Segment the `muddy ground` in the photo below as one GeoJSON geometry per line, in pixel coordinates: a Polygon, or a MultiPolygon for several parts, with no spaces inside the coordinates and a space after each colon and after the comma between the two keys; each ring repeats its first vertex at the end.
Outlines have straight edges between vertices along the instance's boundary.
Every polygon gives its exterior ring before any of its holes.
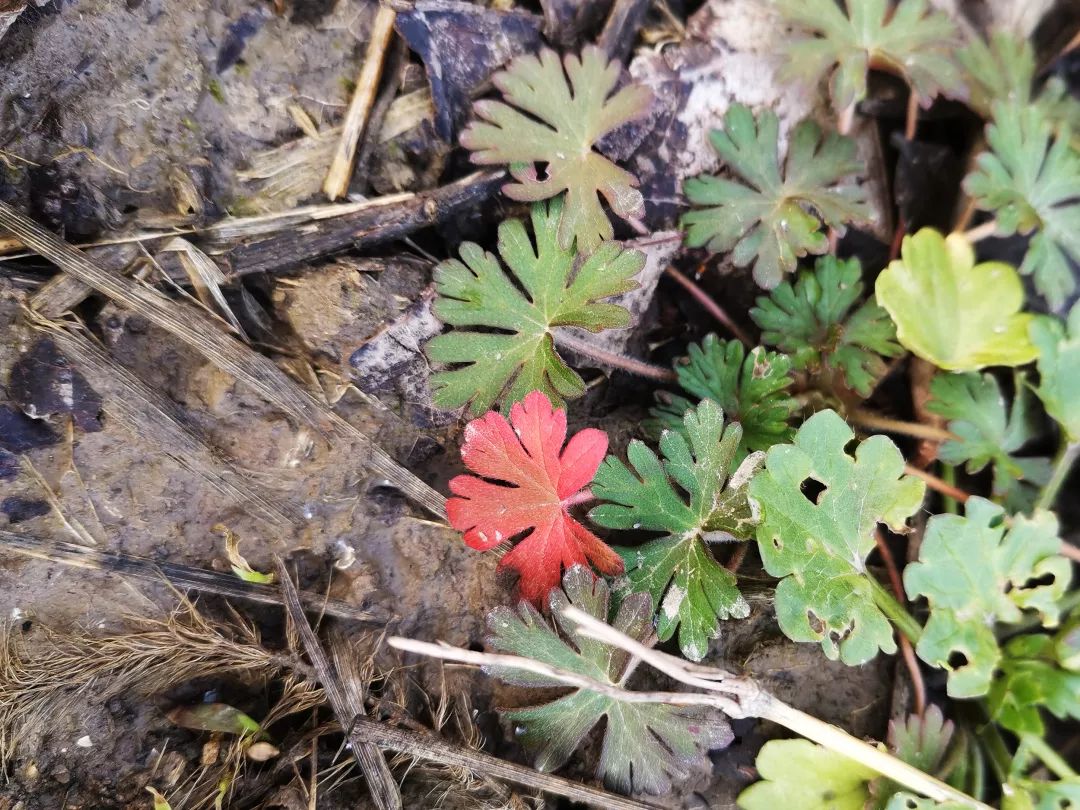
{"type": "MultiPolygon", "coordinates": [[[[484,614],[509,596],[494,576],[495,556],[478,554],[362,465],[362,453],[347,441],[328,443],[137,313],[91,295],[73,311],[117,363],[174,402],[199,432],[274,501],[300,517],[289,525],[271,525],[116,415],[116,391],[91,375],[72,384],[85,419],[62,413],[31,424],[17,374],[50,375],[73,371],[30,322],[25,303],[56,269],[33,257],[0,262],[0,406],[10,451],[0,458],[0,529],[228,572],[219,523],[241,537],[241,550],[255,569],[270,570],[277,554],[299,573],[301,587],[391,615],[396,633],[479,648],[484,614]]],[[[320,137],[343,116],[362,59],[375,3],[358,0],[295,0],[278,5],[227,0],[55,0],[25,9],[0,41],[0,196],[72,242],[88,242],[165,224],[195,230],[226,217],[281,211],[321,199],[320,137]],[[250,176],[261,154],[291,142],[316,158],[281,187],[250,176]]],[[[284,274],[252,274],[225,289],[249,341],[440,493],[460,467],[457,454],[464,418],[432,408],[420,343],[438,329],[426,307],[433,260],[449,256],[462,238],[490,240],[494,224],[514,208],[494,196],[402,241],[299,263],[284,274]]],[[[222,676],[181,682],[148,695],[137,689],[96,701],[95,690],[52,711],[14,744],[0,788],[0,808],[150,808],[149,784],[169,794],[174,808],[212,805],[214,790],[192,797],[177,789],[199,773],[209,733],[178,728],[165,714],[175,705],[212,694],[257,716],[276,696],[280,686],[222,676]]],[[[775,23],[756,0],[667,3],[676,22],[654,10],[634,43],[628,70],[661,98],[647,128],[632,138],[629,163],[643,179],[650,231],[672,228],[678,211],[678,181],[715,165],[703,137],[733,100],[775,108],[785,126],[822,109],[823,99],[776,84],[775,23]]],[[[825,659],[817,646],[784,643],[750,562],[752,617],[731,625],[706,660],[752,673],[789,702],[860,735],[882,739],[896,693],[888,660],[853,669],[825,659]]],[[[101,635],[128,632],[136,617],[161,619],[175,610],[178,595],[163,583],[140,581],[0,551],[0,612],[17,644],[48,651],[47,631],[101,635]]],[[[439,131],[460,127],[460,108],[431,90],[421,57],[409,52],[396,75],[398,94],[356,193],[379,195],[430,190],[471,170],[439,131]]],[[[658,274],[666,257],[655,256],[654,284],[635,300],[636,325],[622,340],[661,363],[714,326],[658,274]]],[[[477,672],[427,667],[409,671],[408,709],[427,723],[422,694],[466,695],[489,753],[526,763],[494,708],[513,699],[477,672]]],[[[616,449],[637,434],[649,393],[635,380],[593,369],[589,394],[571,408],[571,422],[608,429],[616,449]]],[[[725,808],[752,778],[750,764],[768,729],[745,721],[730,749],[713,753],[714,772],[700,774],[670,806],[725,808]]],[[[881,123],[869,118],[859,137],[880,219],[865,239],[889,234],[887,156],[877,129],[903,117],[881,92],[881,123]]],[[[225,806],[304,807],[295,784],[310,776],[303,759],[286,770],[249,763],[250,794],[225,806]]],[[[703,282],[743,320],[755,291],[745,275],[721,266],[703,282]]],[[[541,8],[523,2],[516,34],[482,40],[496,63],[542,29],[541,8]]],[[[284,645],[281,608],[233,602],[273,647],[284,645]]],[[[153,254],[169,269],[159,242],[96,249],[97,260],[116,269],[153,254]]],[[[354,773],[320,795],[319,807],[368,807],[363,783],[354,773]]],[[[222,599],[203,596],[200,607],[211,619],[230,619],[222,599]]],[[[1015,13],[1001,1],[976,8],[975,16],[1015,13]]],[[[429,806],[434,794],[419,792],[414,806],[429,806]]],[[[567,775],[589,778],[580,762],[567,775]]]]}

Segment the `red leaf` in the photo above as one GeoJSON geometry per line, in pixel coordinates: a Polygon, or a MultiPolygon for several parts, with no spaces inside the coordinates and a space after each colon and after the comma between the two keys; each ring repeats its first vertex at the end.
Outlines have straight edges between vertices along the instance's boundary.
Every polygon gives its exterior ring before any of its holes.
{"type": "Polygon", "coordinates": [[[554,409],[544,393],[533,391],[512,407],[509,422],[498,412],[490,412],[466,425],[462,457],[468,469],[489,480],[470,475],[456,476],[449,484],[454,495],[446,504],[451,526],[463,532],[466,545],[479,550],[488,550],[531,528],[531,533],[501,559],[498,570],[513,569],[519,573],[518,589],[521,597],[541,606],[550,590],[559,586],[563,568],[590,563],[606,575],[618,575],[625,569],[619,556],[569,514],[569,507],[579,500],[578,495],[591,482],[607,450],[608,440],[604,431],[588,428],[574,435],[563,449],[566,433],[566,411],[554,409]]]}

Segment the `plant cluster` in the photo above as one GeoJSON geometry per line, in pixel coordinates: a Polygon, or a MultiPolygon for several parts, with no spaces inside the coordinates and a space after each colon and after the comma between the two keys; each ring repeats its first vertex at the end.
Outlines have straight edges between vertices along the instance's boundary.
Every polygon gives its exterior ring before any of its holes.
{"type": "MultiPolygon", "coordinates": [[[[702,661],[725,625],[751,612],[738,586],[738,563],[751,547],[774,582],[779,627],[792,641],[819,644],[827,657],[855,666],[909,644],[925,668],[942,671],[948,697],[973,706],[949,721],[935,705],[893,724],[886,746],[892,756],[981,799],[1002,795],[1008,807],[1064,807],[1080,801],[1080,776],[1045,743],[1046,717],[1080,719],[1080,600],[1053,507],[1080,448],[1080,304],[1064,319],[1025,311],[1024,274],[1051,308],[1058,308],[1076,286],[1070,264],[1080,259],[1080,157],[1072,132],[1080,106],[1054,81],[1038,87],[1030,46],[1002,34],[966,44],[950,19],[923,0],[806,0],[773,0],[798,37],[791,54],[792,74],[827,81],[842,132],[847,130],[873,69],[895,73],[923,105],[942,95],[964,99],[988,120],[985,147],[963,185],[976,208],[993,214],[996,232],[1030,236],[1022,264],[978,261],[970,237],[925,229],[904,237],[897,257],[883,268],[836,256],[836,236],[870,216],[851,139],[807,121],[795,126],[781,155],[778,117],[733,103],[712,139],[724,173],[686,181],[685,242],[728,255],[766,290],[749,314],[760,330],[760,346],[708,336],[674,367],[677,392],[663,390],[642,430],[658,449],[634,439],[623,456],[607,454],[608,436],[590,427],[567,439],[564,399],[582,395],[585,383],[557,352],[560,326],[598,331],[628,326],[630,314],[608,299],[632,288],[644,259],[619,245],[599,199],[620,219],[637,220],[644,212],[634,178],[596,150],[602,135],[648,113],[649,95],[631,83],[616,91],[620,71],[593,48],[561,61],[552,51],[517,59],[494,80],[505,101],[477,103],[477,120],[461,138],[477,162],[507,164],[515,181],[504,189],[512,199],[532,201],[532,237],[517,219],[499,227],[499,259],[471,243],[438,268],[436,314],[453,329],[430,342],[437,403],[479,415],[466,426],[462,458],[471,473],[452,480],[448,519],[475,549],[507,548],[498,568],[515,576],[520,605],[490,613],[488,646],[613,686],[623,687],[636,665],[626,652],[582,633],[564,615],[571,604],[647,646],[673,639],[685,659],[702,661]],[[881,380],[909,353],[931,371],[923,426],[867,417],[867,403],[881,380]],[[983,495],[971,495],[912,466],[892,439],[862,429],[885,428],[935,440],[933,452],[948,481],[989,470],[983,495]],[[892,564],[888,537],[918,538],[915,554],[891,589],[875,569],[875,561],[892,564]],[[1062,447],[1053,459],[1026,453],[1034,441],[1058,434],[1062,447]],[[949,497],[928,500],[926,479],[949,497]],[[980,777],[987,761],[999,787],[980,777]],[[863,271],[879,271],[870,290],[863,271]],[[916,515],[937,506],[923,525],[916,515]]],[[[560,767],[604,719],[597,773],[615,790],[659,793],[732,734],[720,715],[661,703],[633,703],[583,686],[550,702],[506,713],[542,770],[560,767]]],[[[801,807],[946,807],[906,791],[868,766],[806,740],[769,742],[757,758],[761,781],[739,797],[743,808],[771,808],[802,795],[801,807]]],[[[561,682],[534,672],[496,666],[491,674],[520,687],[553,687],[561,682]]]]}

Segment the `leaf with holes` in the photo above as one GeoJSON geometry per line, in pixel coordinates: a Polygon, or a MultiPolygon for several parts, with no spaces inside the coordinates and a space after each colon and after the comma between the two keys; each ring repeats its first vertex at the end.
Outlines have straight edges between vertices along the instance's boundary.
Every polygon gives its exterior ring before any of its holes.
{"type": "Polygon", "coordinates": [[[732,252],[732,261],[739,267],[754,263],[753,275],[756,282],[767,290],[778,286],[784,274],[795,270],[798,256],[826,253],[829,243],[823,225],[841,232],[846,223],[866,223],[870,214],[863,187],[843,180],[859,171],[854,142],[833,132],[825,136],[813,121],[803,121],[794,128],[783,168],[779,156],[779,124],[775,112],[763,111],[757,123],[748,107],[733,103],[725,114],[723,130],[712,131],[711,141],[723,164],[744,182],[704,175],[686,180],[683,189],[689,201],[698,208],[684,215],[681,223],[690,247],[706,246],[711,252],[732,252]]]}
{"type": "Polygon", "coordinates": [[[965,93],[962,75],[952,56],[960,41],[959,32],[946,14],[929,8],[926,0],[901,0],[894,10],[888,0],[846,0],[846,16],[834,0],[773,0],[786,20],[804,32],[804,36],[786,45],[786,79],[815,83],[827,75],[834,107],[838,111],[847,110],[867,96],[867,75],[872,68],[892,73],[906,80],[926,106],[939,92],[961,97],[965,93]]]}
{"type": "Polygon", "coordinates": [[[878,772],[847,757],[806,740],[771,740],[765,743],[758,754],[755,764],[761,780],[743,791],[738,797],[738,806],[744,810],[776,810],[779,806],[792,810],[864,810],[870,798],[868,783],[878,772]]]}
{"type": "Polygon", "coordinates": [[[1035,634],[1016,637],[1003,646],[1003,655],[989,692],[987,701],[992,720],[1017,735],[1032,734],[1041,737],[1046,733],[1041,710],[1048,711],[1060,720],[1080,720],[1080,673],[1063,668],[1057,654],[1055,638],[1044,634],[1035,634]]]}
{"type": "Polygon", "coordinates": [[[1004,525],[1004,509],[982,498],[972,497],[966,504],[964,517],[948,514],[934,515],[928,522],[918,559],[904,570],[904,584],[909,598],[926,597],[931,613],[915,650],[929,664],[949,670],[947,692],[956,699],[985,695],[1002,655],[993,629],[997,623],[1019,624],[1026,609],[1038,612],[1045,627],[1057,625],[1059,608],[1057,602],[1066,590],[1071,576],[1070,561],[1059,555],[1058,522],[1052,513],[1038,510],[1031,518],[1015,514],[1008,529],[1004,525]]]}
{"type": "MultiPolygon", "coordinates": [[[[787,392],[793,381],[790,374],[791,360],[787,356],[756,347],[747,354],[742,343],[736,340],[725,341],[710,333],[700,345],[689,346],[687,362],[675,366],[680,386],[699,402],[708,399],[717,403],[728,420],[739,424],[744,432],[736,456],[736,464],[752,451],[766,450],[774,444],[789,440],[794,432],[788,423],[799,406],[787,392]]],[[[657,391],[658,405],[650,410],[651,418],[643,422],[644,429],[658,439],[665,429],[685,432],[684,415],[695,404],[684,397],[657,391]]]]}
{"type": "Polygon", "coordinates": [[[878,277],[876,284],[877,300],[889,313],[896,325],[898,341],[913,353],[943,369],[953,371],[970,371],[993,365],[1018,366],[1035,359],[1037,352],[1027,334],[1032,315],[1020,312],[1024,297],[1021,280],[1012,266],[998,262],[987,262],[976,265],[974,252],[970,244],[959,234],[950,234],[947,238],[932,229],[924,228],[912,236],[904,236],[900,260],[893,261],[878,277]]]}
{"type": "Polygon", "coordinates": [[[1069,263],[1080,261],[1080,155],[1070,142],[1071,134],[1067,127],[1057,132],[1040,107],[998,104],[994,109],[994,121],[986,128],[989,150],[978,157],[975,171],[964,180],[964,188],[980,208],[995,213],[998,232],[1005,235],[1033,234],[1020,271],[1033,276],[1035,286],[1054,308],[1061,306],[1077,286],[1069,263]]]}
{"type": "Polygon", "coordinates": [[[939,457],[945,464],[963,465],[969,473],[976,473],[991,464],[993,471],[993,491],[1013,511],[1029,511],[1039,490],[1050,479],[1050,464],[1046,458],[1022,458],[1012,455],[1039,434],[1039,415],[1032,405],[1033,396],[1024,376],[1017,375],[1014,387],[1015,392],[1011,408],[1007,408],[1005,397],[996,379],[990,374],[965,373],[935,376],[931,383],[927,410],[948,419],[948,430],[957,435],[957,439],[945,441],[940,447],[939,457]]]}
{"type": "Polygon", "coordinates": [[[794,641],[819,642],[828,657],[854,666],[872,659],[879,649],[890,654],[897,649],[890,624],[873,599],[874,582],[867,575],[865,559],[875,545],[875,532],[881,523],[900,531],[922,502],[924,483],[903,473],[904,459],[894,444],[884,436],[873,436],[858,445],[853,458],[845,448],[855,437],[850,427],[832,410],[817,412],[801,426],[792,444],[776,445],[768,451],[765,468],[752,479],[748,494],[760,511],[757,539],[765,570],[781,580],[776,589],[775,607],[781,630],[794,641]],[[804,493],[803,487],[808,480],[824,488],[815,499],[804,493]]]}
{"type": "Polygon", "coordinates": [[[561,62],[556,52],[545,49],[538,56],[528,55],[516,58],[507,70],[497,73],[492,80],[507,102],[479,101],[473,107],[480,120],[472,122],[461,135],[460,143],[472,152],[472,161],[479,164],[508,164],[516,182],[503,187],[504,194],[516,200],[537,202],[566,192],[566,204],[559,216],[558,239],[561,249],[570,250],[576,237],[578,251],[588,253],[613,236],[613,227],[600,203],[601,194],[614,214],[633,223],[644,215],[644,202],[633,176],[593,149],[599,139],[619,126],[648,115],[652,97],[648,88],[631,84],[614,93],[622,69],[595,46],[586,47],[580,57],[569,55],[561,62]],[[546,176],[539,180],[535,164],[545,164],[546,176]]]}
{"type": "Polygon", "coordinates": [[[1069,441],[1074,443],[1080,441],[1080,304],[1075,304],[1065,323],[1050,317],[1039,317],[1030,325],[1029,334],[1038,351],[1038,366],[1040,382],[1036,392],[1042,401],[1048,414],[1061,425],[1069,441]]]}
{"type": "MultiPolygon", "coordinates": [[[[707,750],[725,747],[734,739],[730,727],[716,712],[661,704],[629,703],[582,688],[548,703],[504,712],[522,745],[535,752],[535,767],[542,772],[556,770],[570,758],[598,722],[607,718],[597,771],[608,786],[621,792],[667,793],[673,780],[685,777],[694,767],[708,767],[707,750]]],[[[487,646],[494,651],[524,656],[611,685],[623,686],[631,661],[628,653],[577,633],[574,625],[562,616],[570,604],[601,620],[608,621],[610,595],[607,584],[580,566],[569,569],[563,579],[563,589],[554,589],[549,596],[550,610],[562,633],[562,638],[529,603],[522,602],[517,611],[502,606],[489,612],[487,646]]],[[[633,594],[622,601],[611,626],[646,645],[652,634],[652,606],[648,594],[633,594]]],[[[489,670],[503,681],[516,686],[549,689],[563,686],[559,682],[535,673],[499,667],[489,670]]]]}
{"type": "Polygon", "coordinates": [[[433,308],[437,318],[458,329],[431,339],[426,352],[433,361],[457,366],[433,375],[434,403],[447,409],[468,404],[473,415],[482,413],[501,400],[506,410],[531,390],[540,390],[555,402],[584,393],[584,382],[556,353],[552,332],[556,326],[575,326],[594,332],[628,326],[631,317],[623,307],[602,300],[637,288],[633,277],[644,267],[644,256],[636,251],[622,249],[617,243],[606,243],[576,267],[574,252],[561,248],[556,235],[563,203],[557,199],[548,206],[540,202],[531,209],[535,247],[520,220],[504,221],[499,227],[499,253],[514,274],[512,280],[495,257],[472,243],[464,242],[459,251],[464,262],[448,260],[436,267],[434,279],[438,296],[433,308]]]}
{"type": "Polygon", "coordinates": [[[618,586],[621,593],[648,592],[658,605],[657,632],[661,641],[671,638],[678,628],[680,649],[689,660],[701,660],[707,651],[709,639],[719,635],[719,621],[730,617],[743,618],[750,612],[736,585],[735,576],[716,561],[705,540],[746,538],[755,522],[746,494],[746,485],[760,464],[761,454],[749,455],[729,479],[742,432],[738,425],[725,426],[721,409],[711,400],[703,400],[696,410],[688,410],[684,417],[684,432],[668,431],[659,439],[663,462],[639,440],[631,442],[626,453],[633,471],[617,458],[609,455],[598,471],[591,491],[602,503],[590,512],[590,519],[606,528],[663,531],[667,536],[650,541],[639,547],[619,550],[626,565],[626,579],[618,586]]]}
{"type": "Polygon", "coordinates": [[[517,571],[520,597],[539,605],[559,583],[563,568],[592,564],[609,577],[622,573],[623,563],[619,556],[569,514],[571,506],[589,497],[587,488],[607,450],[607,435],[593,428],[580,431],[566,443],[566,411],[553,409],[548,399],[540,392],[531,392],[523,402],[513,406],[509,420],[494,411],[467,424],[461,454],[466,467],[481,477],[460,474],[449,482],[454,496],[447,500],[447,514],[452,527],[464,532],[464,543],[477,550],[490,550],[528,531],[523,540],[499,561],[499,571],[517,571]]]}
{"type": "Polygon", "coordinates": [[[842,375],[847,386],[866,398],[887,369],[883,357],[897,357],[904,351],[896,340],[895,327],[887,312],[871,298],[860,305],[864,290],[861,267],[857,259],[841,260],[833,256],[818,258],[814,271],[803,271],[794,283],[784,282],[767,297],[759,297],[749,315],[762,330],[762,342],[776,347],[792,356],[796,369],[808,371],[814,377],[831,374],[834,369],[842,375]]]}

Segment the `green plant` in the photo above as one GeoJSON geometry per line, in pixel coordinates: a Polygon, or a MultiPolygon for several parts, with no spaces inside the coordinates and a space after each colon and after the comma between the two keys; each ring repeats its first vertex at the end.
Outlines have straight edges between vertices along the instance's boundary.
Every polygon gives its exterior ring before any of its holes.
{"type": "Polygon", "coordinates": [[[575,251],[561,246],[557,234],[564,203],[560,199],[534,205],[531,218],[535,240],[535,247],[521,221],[508,219],[499,226],[499,251],[521,289],[514,282],[496,258],[474,243],[464,243],[459,250],[464,261],[450,260],[437,266],[434,277],[438,296],[433,311],[444,322],[458,329],[436,337],[427,344],[427,354],[434,362],[458,366],[433,375],[434,402],[445,409],[468,405],[473,414],[481,414],[501,400],[505,410],[533,390],[540,390],[556,403],[584,392],[583,380],[557,354],[552,330],[561,326],[575,326],[595,332],[628,326],[631,317],[623,307],[602,300],[635,288],[634,276],[643,268],[644,257],[636,251],[623,250],[617,243],[605,243],[575,268],[575,251]]]}
{"type": "Polygon", "coordinates": [[[611,529],[636,529],[666,532],[666,536],[620,552],[626,567],[626,578],[616,586],[620,597],[635,592],[649,593],[658,609],[656,628],[660,640],[670,639],[678,627],[680,650],[691,660],[701,660],[707,651],[709,639],[719,635],[719,619],[747,617],[750,609],[736,586],[735,576],[717,563],[706,543],[748,537],[756,518],[746,496],[746,485],[761,461],[760,454],[749,456],[736,471],[733,464],[742,433],[739,425],[724,425],[723,413],[712,400],[703,400],[698,408],[685,411],[683,432],[668,431],[659,439],[663,462],[640,441],[631,442],[626,452],[633,471],[615,457],[609,456],[597,471],[592,491],[603,503],[591,509],[590,520],[611,529]]]}
{"type": "MultiPolygon", "coordinates": [[[[711,400],[718,404],[728,420],[739,424],[743,431],[735,461],[740,461],[750,452],[767,449],[774,444],[789,439],[793,433],[789,423],[798,405],[788,392],[793,380],[790,374],[791,362],[789,357],[757,347],[748,352],[740,341],[725,341],[710,333],[700,344],[689,346],[687,362],[676,364],[675,369],[680,387],[698,401],[711,400]]],[[[650,416],[641,426],[654,438],[659,438],[665,430],[685,431],[684,416],[694,403],[684,397],[659,391],[656,396],[659,404],[650,410],[650,416]]]]}
{"type": "Polygon", "coordinates": [[[767,297],[759,297],[749,314],[762,330],[762,342],[776,347],[791,356],[795,368],[815,376],[835,370],[841,374],[846,385],[863,397],[868,397],[887,367],[883,359],[899,356],[903,350],[896,340],[895,327],[887,312],[872,298],[863,301],[862,269],[857,259],[841,260],[831,255],[818,259],[814,271],[802,271],[795,282],[785,281],[767,297]]]}
{"type": "Polygon", "coordinates": [[[781,166],[779,154],[779,121],[772,111],[763,112],[756,122],[748,107],[734,103],[725,114],[723,130],[713,130],[710,139],[723,164],[744,182],[703,175],[684,182],[685,197],[698,208],[682,216],[688,246],[705,246],[712,252],[729,252],[736,267],[753,263],[753,279],[766,290],[778,286],[785,273],[793,272],[800,255],[826,253],[829,241],[821,226],[840,229],[847,223],[865,223],[869,215],[865,192],[859,184],[843,181],[860,170],[853,141],[833,133],[825,135],[813,121],[803,121],[792,131],[786,159],[781,166]]]}
{"type": "Polygon", "coordinates": [[[472,122],[461,136],[461,144],[472,151],[472,161],[482,164],[508,164],[516,182],[503,187],[505,195],[520,201],[539,201],[565,193],[565,204],[558,212],[558,243],[566,252],[576,243],[579,250],[588,254],[613,237],[613,228],[600,203],[601,194],[614,214],[626,220],[636,220],[644,214],[644,203],[633,176],[593,149],[597,141],[609,132],[648,113],[652,94],[646,88],[631,84],[613,94],[620,75],[620,65],[610,61],[598,47],[589,46],[579,56],[569,55],[562,62],[554,51],[544,50],[537,56],[522,56],[491,79],[508,103],[487,100],[477,102],[474,109],[481,120],[472,122]],[[535,167],[538,162],[546,166],[546,176],[540,180],[535,167]]]}
{"type": "Polygon", "coordinates": [[[962,236],[955,234],[945,237],[931,229],[923,229],[914,235],[904,237],[900,260],[893,261],[879,276],[876,283],[876,298],[895,321],[898,341],[910,351],[940,368],[951,371],[975,370],[992,365],[1021,365],[1034,359],[1037,351],[1026,333],[1032,316],[1021,311],[1024,296],[1021,282],[1012,266],[997,262],[976,263],[973,249],[962,236]]]}

